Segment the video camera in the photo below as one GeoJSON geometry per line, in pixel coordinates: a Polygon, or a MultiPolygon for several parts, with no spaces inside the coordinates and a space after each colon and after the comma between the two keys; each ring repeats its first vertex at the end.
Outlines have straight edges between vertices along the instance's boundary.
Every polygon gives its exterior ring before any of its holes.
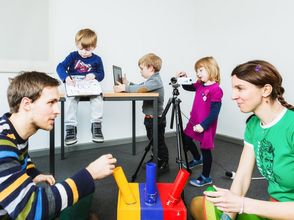
{"type": "Polygon", "coordinates": [[[179,87],[181,85],[191,85],[193,83],[191,78],[185,77],[172,77],[170,80],[170,85],[172,85],[174,87],[179,87]]]}

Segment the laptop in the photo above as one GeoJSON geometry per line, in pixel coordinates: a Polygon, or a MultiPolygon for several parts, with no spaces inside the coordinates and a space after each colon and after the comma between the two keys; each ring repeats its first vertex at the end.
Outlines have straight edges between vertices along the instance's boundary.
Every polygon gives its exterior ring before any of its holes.
{"type": "Polygon", "coordinates": [[[113,73],[114,85],[118,85],[117,81],[118,82],[123,83],[122,78],[123,78],[122,75],[122,71],[121,67],[113,65],[113,73]]]}

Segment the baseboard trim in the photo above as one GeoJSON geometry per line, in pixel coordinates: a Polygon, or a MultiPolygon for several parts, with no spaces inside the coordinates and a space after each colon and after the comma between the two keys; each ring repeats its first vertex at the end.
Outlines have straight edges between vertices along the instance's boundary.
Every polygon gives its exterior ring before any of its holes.
{"type": "Polygon", "coordinates": [[[225,135],[220,134],[216,134],[216,140],[224,141],[230,143],[238,145],[243,146],[244,142],[242,139],[240,139],[232,137],[225,135]]]}
{"type": "MultiPolygon", "coordinates": [[[[107,140],[103,143],[95,144],[92,142],[79,144],[73,145],[69,147],[65,146],[66,150],[66,152],[71,152],[85,150],[100,148],[117,146],[119,145],[126,144],[130,144],[132,143],[132,139],[131,137],[129,138],[123,138],[119,139],[107,140]]],[[[34,150],[30,151],[30,156],[33,157],[38,157],[45,156],[49,155],[49,150],[47,149],[42,149],[38,150],[34,150]]],[[[137,136],[136,139],[136,143],[138,143],[143,142],[148,140],[146,136],[137,136]]],[[[171,137],[175,136],[175,132],[166,132],[164,137],[171,137]]],[[[56,146],[55,149],[55,154],[58,155],[60,154],[61,150],[60,146],[56,146]]]]}
{"type": "MultiPolygon", "coordinates": [[[[132,143],[132,139],[131,137],[129,138],[125,138],[110,140],[105,141],[104,143],[100,143],[96,145],[91,142],[92,143],[84,143],[75,145],[68,147],[66,147],[66,152],[70,152],[86,150],[100,148],[108,147],[113,146],[111,147],[116,146],[124,144],[130,144],[132,143]]],[[[242,146],[243,144],[243,140],[224,135],[220,134],[216,134],[216,140],[224,141],[230,143],[231,143],[242,146]]],[[[31,157],[35,157],[48,156],[49,154],[49,150],[47,149],[42,149],[38,150],[34,150],[30,151],[30,155],[31,157]]],[[[145,136],[140,136],[136,137],[136,143],[147,141],[147,137],[145,136]]],[[[173,130],[172,132],[167,132],[165,133],[165,137],[172,137],[176,136],[176,134],[173,130]]],[[[61,151],[60,146],[55,147],[55,155],[59,155],[61,151]]]]}

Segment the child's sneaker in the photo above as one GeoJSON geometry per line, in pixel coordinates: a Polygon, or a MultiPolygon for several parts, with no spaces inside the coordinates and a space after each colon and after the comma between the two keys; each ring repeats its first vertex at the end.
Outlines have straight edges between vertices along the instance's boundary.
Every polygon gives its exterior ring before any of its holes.
{"type": "Polygon", "coordinates": [[[92,123],[91,129],[92,135],[92,141],[97,143],[101,143],[104,142],[104,139],[101,128],[102,128],[101,123],[94,122],[96,123],[92,123]]]}
{"type": "Polygon", "coordinates": [[[72,125],[66,125],[66,131],[65,144],[67,145],[71,145],[77,143],[77,127],[72,125]]]}
{"type": "Polygon", "coordinates": [[[169,170],[169,165],[168,161],[162,160],[158,160],[158,169],[157,167],[158,171],[158,174],[162,174],[168,172],[169,170]]]}
{"type": "Polygon", "coordinates": [[[189,181],[191,185],[199,187],[206,185],[212,184],[212,179],[209,177],[207,177],[207,178],[202,175],[196,179],[192,179],[189,181]]]}
{"type": "MultiPolygon", "coordinates": [[[[198,160],[194,159],[188,162],[190,170],[191,169],[192,169],[200,165],[203,165],[203,161],[202,157],[198,160]]],[[[186,163],[183,163],[183,167],[187,169],[187,167],[186,163]]]]}

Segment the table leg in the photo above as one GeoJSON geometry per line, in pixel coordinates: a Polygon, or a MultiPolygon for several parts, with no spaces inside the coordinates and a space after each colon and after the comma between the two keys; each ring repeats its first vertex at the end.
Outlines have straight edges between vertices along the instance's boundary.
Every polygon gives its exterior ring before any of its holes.
{"type": "Polygon", "coordinates": [[[132,100],[132,154],[135,155],[136,155],[136,101],[134,100],[132,100]]]}
{"type": "Polygon", "coordinates": [[[153,149],[154,153],[155,163],[158,164],[157,161],[158,163],[158,100],[159,99],[155,98],[153,100],[153,117],[154,115],[153,122],[153,149]]]}
{"type": "Polygon", "coordinates": [[[61,137],[60,141],[61,145],[61,160],[65,159],[64,154],[64,100],[61,100],[61,137]]]}

